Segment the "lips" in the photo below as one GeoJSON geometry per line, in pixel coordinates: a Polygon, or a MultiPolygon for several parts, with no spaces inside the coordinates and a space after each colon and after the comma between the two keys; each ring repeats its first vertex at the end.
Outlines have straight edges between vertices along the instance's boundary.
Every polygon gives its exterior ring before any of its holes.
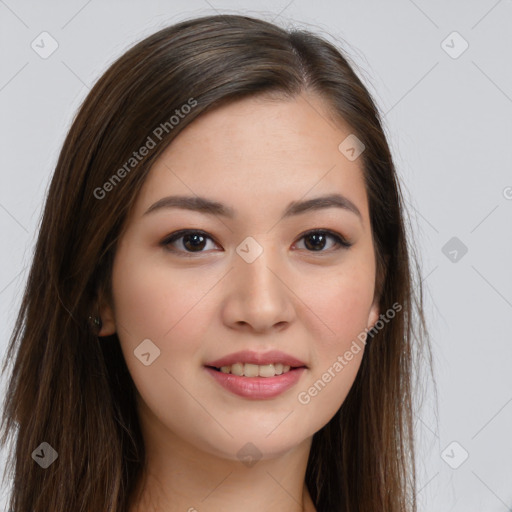
{"type": "Polygon", "coordinates": [[[308,367],[304,362],[286,353],[276,350],[260,352],[245,350],[230,354],[219,359],[211,361],[204,365],[205,370],[219,385],[233,394],[247,399],[256,400],[270,399],[278,396],[296,385],[308,367]],[[234,368],[237,373],[241,373],[239,367],[244,368],[243,373],[249,367],[250,376],[242,376],[230,373],[234,368]],[[263,366],[266,376],[261,373],[263,366]],[[271,376],[277,369],[277,374],[271,376]],[[268,364],[269,368],[265,368],[268,364]]]}
{"type": "Polygon", "coordinates": [[[219,359],[207,363],[203,366],[219,369],[224,366],[230,366],[236,363],[247,363],[261,366],[266,365],[280,363],[285,366],[289,366],[292,368],[299,368],[303,367],[307,368],[306,364],[302,361],[286,353],[276,350],[268,351],[264,353],[246,350],[230,354],[219,359]]]}
{"type": "Polygon", "coordinates": [[[305,367],[292,369],[286,373],[267,378],[263,377],[246,377],[229,374],[226,374],[209,367],[204,367],[204,371],[222,388],[235,395],[242,398],[252,400],[263,400],[275,398],[297,385],[303,374],[307,371],[305,367]]]}

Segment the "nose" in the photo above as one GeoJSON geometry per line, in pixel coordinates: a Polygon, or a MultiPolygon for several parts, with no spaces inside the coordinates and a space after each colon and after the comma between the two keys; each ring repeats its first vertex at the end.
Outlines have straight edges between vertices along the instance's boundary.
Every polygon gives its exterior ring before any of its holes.
{"type": "Polygon", "coordinates": [[[293,321],[296,314],[294,304],[296,297],[286,278],[291,274],[285,271],[285,265],[278,260],[274,252],[259,239],[258,241],[263,248],[263,252],[253,261],[249,263],[237,254],[235,256],[234,267],[230,273],[230,280],[222,311],[224,323],[231,328],[240,329],[262,333],[286,329],[293,321]]]}

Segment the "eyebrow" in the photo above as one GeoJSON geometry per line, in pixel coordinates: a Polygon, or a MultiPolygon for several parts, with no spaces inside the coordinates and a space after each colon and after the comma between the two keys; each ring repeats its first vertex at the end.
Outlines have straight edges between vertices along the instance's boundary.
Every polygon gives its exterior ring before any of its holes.
{"type": "MultiPolygon", "coordinates": [[[[231,219],[237,215],[234,209],[219,202],[202,197],[196,196],[167,196],[159,200],[149,207],[144,214],[145,215],[167,208],[178,208],[195,211],[205,214],[225,217],[231,219]]],[[[287,206],[280,220],[308,212],[336,207],[352,212],[362,221],[362,217],[361,213],[354,203],[344,196],[340,194],[331,194],[301,201],[293,201],[287,206]]]]}

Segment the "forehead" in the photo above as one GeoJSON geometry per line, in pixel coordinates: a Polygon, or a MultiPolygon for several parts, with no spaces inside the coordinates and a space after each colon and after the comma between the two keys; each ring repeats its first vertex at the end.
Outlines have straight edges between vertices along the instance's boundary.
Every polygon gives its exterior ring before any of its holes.
{"type": "Polygon", "coordinates": [[[290,202],[326,194],[339,193],[349,198],[361,212],[363,219],[367,218],[367,202],[362,169],[362,158],[351,161],[337,148],[351,133],[350,126],[332,119],[325,103],[316,96],[302,94],[292,99],[270,100],[264,97],[255,97],[239,100],[206,113],[185,128],[155,162],[136,201],[135,214],[139,217],[156,201],[167,195],[195,195],[216,200],[230,206],[237,212],[272,211],[281,213],[283,205],[290,202]]]}

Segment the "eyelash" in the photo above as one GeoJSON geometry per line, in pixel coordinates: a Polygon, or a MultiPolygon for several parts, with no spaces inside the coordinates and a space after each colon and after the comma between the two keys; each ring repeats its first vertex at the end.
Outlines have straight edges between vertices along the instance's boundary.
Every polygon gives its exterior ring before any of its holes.
{"type": "MultiPolygon", "coordinates": [[[[184,229],[173,233],[166,237],[160,244],[167,250],[174,253],[180,253],[186,255],[186,257],[192,257],[198,254],[204,253],[205,251],[192,252],[188,251],[181,251],[170,247],[170,244],[189,234],[197,234],[213,241],[218,245],[212,237],[205,232],[200,230],[184,229]]],[[[354,244],[347,241],[342,235],[327,229],[318,229],[309,231],[301,235],[299,239],[300,240],[312,234],[323,234],[327,235],[335,240],[338,247],[334,249],[336,251],[342,249],[348,249],[354,244]]],[[[330,250],[321,250],[319,251],[306,251],[313,254],[318,253],[330,253],[334,251],[330,250]]]]}

